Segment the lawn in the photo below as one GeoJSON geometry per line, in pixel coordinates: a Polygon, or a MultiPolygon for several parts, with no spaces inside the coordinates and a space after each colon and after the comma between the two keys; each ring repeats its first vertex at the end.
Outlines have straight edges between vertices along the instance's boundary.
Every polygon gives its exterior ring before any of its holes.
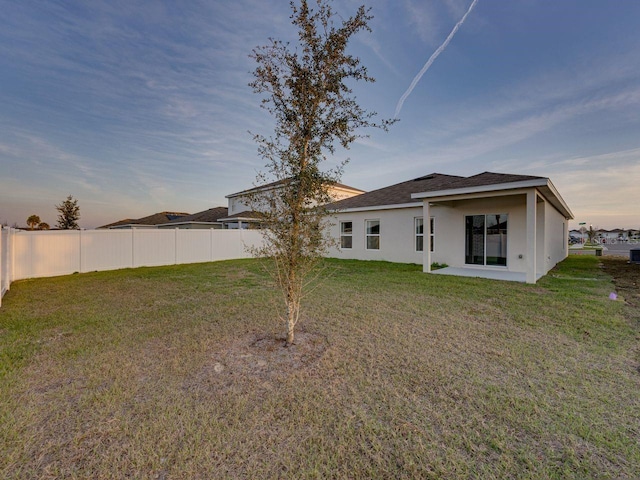
{"type": "Polygon", "coordinates": [[[578,256],[569,258],[536,285],[422,274],[419,266],[357,261],[329,261],[330,278],[308,297],[296,345],[287,349],[280,347],[273,292],[258,260],[247,260],[93,273],[15,282],[0,308],[0,478],[203,478],[580,478],[640,478],[640,395],[638,304],[631,297],[640,280],[628,282],[614,302],[608,295],[616,290],[607,265],[625,269],[621,260],[578,256]]]}

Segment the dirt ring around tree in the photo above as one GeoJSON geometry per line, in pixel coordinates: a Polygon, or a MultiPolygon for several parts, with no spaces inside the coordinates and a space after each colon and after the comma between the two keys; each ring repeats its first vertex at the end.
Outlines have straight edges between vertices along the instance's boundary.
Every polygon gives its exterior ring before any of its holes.
{"type": "Polygon", "coordinates": [[[211,353],[208,360],[185,387],[190,390],[214,390],[218,391],[233,390],[245,384],[255,387],[260,385],[268,389],[272,388],[274,383],[296,373],[306,373],[311,374],[326,351],[329,345],[327,338],[323,335],[315,333],[301,331],[296,333],[295,344],[285,347],[285,337],[255,333],[246,334],[237,338],[225,348],[211,353]]]}

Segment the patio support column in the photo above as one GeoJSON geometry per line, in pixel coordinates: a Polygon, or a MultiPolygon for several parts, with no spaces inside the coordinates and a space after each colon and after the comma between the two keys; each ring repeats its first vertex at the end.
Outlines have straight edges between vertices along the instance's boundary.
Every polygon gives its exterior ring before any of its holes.
{"type": "Polygon", "coordinates": [[[537,234],[536,229],[537,221],[536,217],[537,207],[537,194],[535,188],[526,193],[526,279],[526,283],[535,284],[537,279],[536,270],[536,244],[537,234]]]}
{"type": "Polygon", "coordinates": [[[431,246],[430,223],[430,205],[429,200],[425,199],[423,202],[423,272],[427,273],[431,273],[431,246]]]}

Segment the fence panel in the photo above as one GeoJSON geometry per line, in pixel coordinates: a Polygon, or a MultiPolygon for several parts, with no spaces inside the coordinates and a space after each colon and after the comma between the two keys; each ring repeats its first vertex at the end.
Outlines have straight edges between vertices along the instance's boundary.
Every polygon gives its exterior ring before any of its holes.
{"type": "Polygon", "coordinates": [[[0,232],[0,295],[5,294],[13,280],[37,277],[46,277],[69,274],[77,272],[101,271],[140,266],[155,266],[245,258],[251,257],[246,247],[261,245],[262,239],[261,232],[253,230],[161,230],[151,229],[71,231],[18,231],[2,228],[0,232]]]}
{"type": "Polygon", "coordinates": [[[0,226],[0,307],[2,303],[2,298],[7,290],[9,289],[10,285],[8,266],[8,258],[7,260],[9,249],[8,245],[9,237],[9,230],[0,226]]]}
{"type": "Polygon", "coordinates": [[[82,231],[82,242],[81,246],[82,264],[82,272],[108,270],[126,268],[133,266],[133,243],[132,234],[133,230],[93,230],[89,231],[82,231]]]}
{"type": "Polygon", "coordinates": [[[212,237],[211,249],[217,259],[222,260],[245,258],[249,256],[245,251],[243,240],[247,231],[239,230],[218,230],[212,237]]]}
{"type": "Polygon", "coordinates": [[[14,249],[15,275],[14,279],[41,277],[46,277],[69,274],[80,271],[80,240],[79,231],[42,231],[24,232],[16,232],[13,238],[15,242],[14,249]]]}
{"type": "Polygon", "coordinates": [[[145,266],[156,266],[176,264],[176,234],[174,230],[146,229],[132,229],[133,239],[133,255],[134,267],[145,266]]]}
{"type": "Polygon", "coordinates": [[[211,238],[215,231],[214,229],[176,229],[175,234],[177,235],[176,242],[176,263],[181,264],[207,262],[215,259],[214,253],[211,248],[211,238]]]}

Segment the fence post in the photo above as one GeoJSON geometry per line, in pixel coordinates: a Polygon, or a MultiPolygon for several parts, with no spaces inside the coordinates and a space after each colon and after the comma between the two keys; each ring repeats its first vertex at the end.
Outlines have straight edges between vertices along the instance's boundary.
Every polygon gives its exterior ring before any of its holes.
{"type": "Polygon", "coordinates": [[[79,229],[79,273],[83,273],[82,253],[82,229],[79,229]]]}
{"type": "Polygon", "coordinates": [[[174,264],[177,265],[178,263],[178,227],[174,228],[174,264]]]}
{"type": "MultiPolygon", "coordinates": [[[[4,231],[4,227],[0,225],[0,308],[2,305],[2,299],[4,292],[4,287],[5,279],[4,270],[5,252],[3,239],[4,231]]],[[[7,246],[8,244],[8,236],[7,238],[7,246]]]]}
{"type": "Polygon", "coordinates": [[[212,228],[210,228],[210,261],[213,261],[213,249],[214,235],[213,231],[215,230],[212,228]]]}
{"type": "Polygon", "coordinates": [[[10,262],[11,273],[9,277],[9,284],[14,281],[15,277],[15,229],[9,229],[8,239],[10,239],[10,243],[8,243],[10,249],[10,253],[11,257],[10,262]]]}
{"type": "Polygon", "coordinates": [[[132,241],[131,246],[132,244],[131,264],[131,268],[135,268],[135,230],[136,230],[133,226],[131,229],[132,236],[131,234],[132,241]]]}

